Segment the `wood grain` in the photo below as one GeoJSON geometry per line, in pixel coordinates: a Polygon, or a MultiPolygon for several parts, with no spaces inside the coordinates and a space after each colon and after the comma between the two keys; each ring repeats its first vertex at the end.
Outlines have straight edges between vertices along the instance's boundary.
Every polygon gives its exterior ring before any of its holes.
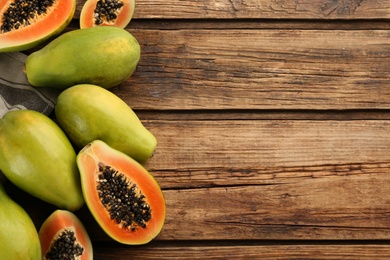
{"type": "Polygon", "coordinates": [[[113,260],[136,259],[144,260],[161,259],[231,259],[270,259],[274,260],[289,259],[334,259],[332,260],[347,259],[354,260],[358,259],[369,260],[389,259],[390,255],[389,253],[390,247],[387,245],[367,245],[363,244],[357,245],[304,245],[261,245],[239,246],[155,246],[123,248],[117,248],[115,255],[108,253],[104,249],[96,248],[95,260],[102,260],[109,259],[113,260]]]}
{"type": "Polygon", "coordinates": [[[154,156],[146,165],[151,170],[175,170],[175,175],[179,170],[226,169],[254,169],[284,167],[299,167],[348,164],[379,162],[390,162],[390,154],[387,149],[390,145],[390,122],[386,120],[321,121],[289,120],[244,120],[182,121],[178,120],[171,121],[145,121],[144,123],[156,137],[159,141],[154,156]]]}
{"type": "Polygon", "coordinates": [[[166,225],[160,239],[246,239],[365,239],[388,239],[390,228],[386,213],[390,211],[389,189],[387,185],[380,185],[389,181],[389,121],[371,121],[253,121],[241,120],[227,121],[219,121],[179,122],[156,122],[148,126],[160,141],[154,156],[146,166],[155,176],[165,190],[168,212],[166,225]],[[184,228],[190,223],[191,228],[184,228]]]}
{"type": "MultiPolygon", "coordinates": [[[[168,19],[226,19],[249,18],[286,19],[386,19],[390,18],[390,0],[384,0],[380,1],[376,0],[369,1],[357,0],[346,1],[346,0],[310,0],[293,1],[289,0],[252,0],[240,1],[218,0],[196,1],[185,1],[175,0],[167,1],[155,0],[151,1],[137,0],[136,4],[135,19],[157,19],[161,18],[168,19]]],[[[76,17],[78,17],[84,0],[78,0],[78,7],[76,13],[76,17]]]]}
{"type": "Polygon", "coordinates": [[[139,41],[142,49],[141,60],[134,75],[125,83],[112,90],[134,108],[141,110],[203,110],[212,109],[216,110],[237,109],[304,109],[308,110],[345,109],[390,109],[390,81],[388,69],[390,62],[390,35],[388,30],[238,30],[130,30],[139,41]]]}
{"type": "Polygon", "coordinates": [[[386,216],[389,211],[389,200],[387,196],[389,189],[381,184],[389,182],[390,178],[379,174],[372,174],[366,176],[350,177],[346,176],[322,178],[308,178],[290,177],[297,179],[276,184],[261,185],[254,182],[250,185],[244,186],[168,191],[164,193],[167,200],[168,213],[165,226],[158,239],[169,240],[177,240],[181,238],[187,240],[223,240],[236,239],[240,240],[287,239],[297,240],[304,239],[390,239],[390,226],[386,216]]]}

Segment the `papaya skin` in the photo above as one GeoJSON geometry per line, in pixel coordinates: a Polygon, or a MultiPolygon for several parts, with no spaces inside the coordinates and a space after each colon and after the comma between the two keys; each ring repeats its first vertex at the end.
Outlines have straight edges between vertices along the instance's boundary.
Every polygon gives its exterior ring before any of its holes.
{"type": "Polygon", "coordinates": [[[41,49],[29,55],[26,61],[25,68],[25,73],[30,84],[36,87],[47,87],[56,88],[62,90],[77,84],[95,84],[108,89],[120,84],[128,79],[134,72],[139,62],[141,50],[139,43],[134,36],[124,29],[111,26],[99,26],[82,29],[78,29],[64,33],[41,49]]]}
{"type": "Polygon", "coordinates": [[[94,140],[98,139],[103,141],[112,147],[123,152],[139,162],[143,163],[151,157],[157,145],[157,141],[154,135],[145,128],[137,116],[129,106],[120,98],[110,91],[96,85],[84,84],[80,84],[67,89],[58,96],[57,103],[55,107],[55,114],[59,124],[66,133],[71,141],[80,149],[94,140]]]}
{"type": "Polygon", "coordinates": [[[80,182],[80,178],[76,163],[76,153],[69,140],[57,124],[48,117],[36,111],[28,110],[17,110],[9,112],[0,119],[0,168],[8,180],[26,192],[42,200],[57,206],[57,207],[73,211],[81,207],[84,203],[80,182]]]}
{"type": "Polygon", "coordinates": [[[41,260],[41,248],[37,230],[36,229],[33,222],[25,210],[8,196],[3,187],[0,183],[0,242],[0,259],[8,259],[23,260],[27,259],[32,260],[41,260]]]}

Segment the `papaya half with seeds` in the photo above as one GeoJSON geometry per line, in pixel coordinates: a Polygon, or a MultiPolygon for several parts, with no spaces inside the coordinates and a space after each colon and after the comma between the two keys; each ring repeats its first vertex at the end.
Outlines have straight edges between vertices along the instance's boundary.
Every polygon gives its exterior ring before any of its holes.
{"type": "Polygon", "coordinates": [[[76,163],[76,153],[72,145],[66,135],[55,122],[45,115],[36,111],[30,110],[15,110],[7,113],[0,120],[0,169],[6,177],[10,181],[21,189],[34,196],[42,200],[64,209],[75,210],[81,207],[84,203],[83,197],[80,184],[80,177],[76,163]]]}
{"type": "Polygon", "coordinates": [[[0,186],[0,259],[18,259],[23,260],[27,259],[34,260],[41,260],[41,248],[38,233],[31,218],[23,208],[9,197],[1,183],[0,186]]]}
{"type": "Polygon", "coordinates": [[[79,24],[80,22],[80,28],[86,28],[96,26],[114,26],[124,28],[129,24],[133,16],[135,8],[136,0],[87,0],[83,6],[80,15],[79,24]]]}
{"type": "Polygon", "coordinates": [[[77,216],[71,212],[66,210],[55,210],[44,222],[39,231],[39,237],[41,245],[43,259],[66,259],[89,260],[93,260],[93,249],[91,241],[87,232],[84,226],[77,216]]]}
{"type": "Polygon", "coordinates": [[[95,84],[108,89],[120,84],[125,81],[132,75],[136,68],[140,58],[140,45],[134,36],[124,29],[111,26],[98,26],[89,28],[75,30],[64,33],[39,50],[30,54],[26,59],[25,72],[28,80],[30,84],[36,87],[47,87],[56,88],[62,90],[77,84],[95,84]]]}
{"type": "Polygon", "coordinates": [[[64,90],[58,97],[55,109],[55,114],[59,124],[66,133],[71,141],[80,149],[94,140],[99,139],[105,142],[112,147],[125,153],[134,159],[140,162],[144,162],[151,157],[157,145],[157,141],[154,135],[148,130],[144,126],[132,109],[121,99],[116,95],[110,91],[98,86],[89,84],[80,84],[64,90]]]}
{"type": "Polygon", "coordinates": [[[164,197],[159,185],[152,175],[140,164],[125,154],[109,146],[101,140],[96,140],[83,148],[77,156],[77,164],[80,170],[82,187],[87,206],[94,217],[106,234],[115,240],[123,244],[136,245],[148,243],[158,235],[161,231],[165,220],[166,208],[164,197]]]}
{"type": "Polygon", "coordinates": [[[40,44],[63,31],[73,18],[76,6],[76,0],[49,0],[45,1],[33,0],[0,0],[0,52],[23,51],[35,47],[40,44]]]}

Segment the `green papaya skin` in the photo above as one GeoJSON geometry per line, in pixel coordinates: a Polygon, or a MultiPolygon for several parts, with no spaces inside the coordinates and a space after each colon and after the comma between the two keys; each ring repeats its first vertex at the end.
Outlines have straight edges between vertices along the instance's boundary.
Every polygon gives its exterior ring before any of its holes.
{"type": "Polygon", "coordinates": [[[55,114],[59,124],[69,138],[77,147],[82,148],[89,143],[98,139],[104,141],[112,147],[128,155],[139,162],[143,163],[151,157],[157,145],[157,141],[154,135],[145,128],[137,116],[129,106],[120,98],[110,91],[99,86],[88,84],[80,84],[67,89],[58,96],[57,103],[55,107],[55,114]]]}
{"type": "Polygon", "coordinates": [[[41,260],[41,249],[39,237],[33,222],[25,210],[8,196],[1,184],[0,185],[0,259],[27,260],[41,260]]]}
{"type": "Polygon", "coordinates": [[[29,55],[26,61],[25,70],[28,80],[34,87],[50,87],[62,90],[77,84],[95,84],[107,89],[111,88],[127,80],[134,72],[139,61],[141,51],[139,43],[134,36],[124,29],[112,26],[98,26],[93,28],[78,29],[64,33],[41,49],[29,55]]]}
{"type": "Polygon", "coordinates": [[[48,117],[43,114],[36,111],[28,110],[17,110],[6,113],[0,121],[0,169],[9,181],[26,192],[42,200],[57,206],[62,209],[66,209],[73,211],[79,208],[84,204],[84,200],[81,189],[80,178],[76,162],[76,153],[68,138],[58,125],[48,117]]]}

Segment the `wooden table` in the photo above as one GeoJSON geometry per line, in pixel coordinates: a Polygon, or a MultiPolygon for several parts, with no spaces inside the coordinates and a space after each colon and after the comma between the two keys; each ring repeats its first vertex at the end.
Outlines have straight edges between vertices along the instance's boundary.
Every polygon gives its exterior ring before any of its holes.
{"type": "MultiPolygon", "coordinates": [[[[390,0],[373,1],[353,0],[253,0],[237,1],[225,0],[181,1],[137,0],[134,18],[127,28],[140,42],[142,49],[141,60],[134,75],[126,83],[111,89],[132,107],[149,130],[154,133],[159,142],[155,155],[145,166],[155,177],[162,187],[167,205],[166,222],[160,235],[149,244],[141,246],[126,246],[112,241],[102,232],[85,207],[76,213],[84,222],[93,241],[95,259],[315,259],[390,259],[390,0]]],[[[51,209],[35,210],[35,204],[20,202],[28,208],[38,226],[51,209]]],[[[78,29],[78,15],[84,1],[80,0],[74,20],[68,29],[78,29]]]]}

